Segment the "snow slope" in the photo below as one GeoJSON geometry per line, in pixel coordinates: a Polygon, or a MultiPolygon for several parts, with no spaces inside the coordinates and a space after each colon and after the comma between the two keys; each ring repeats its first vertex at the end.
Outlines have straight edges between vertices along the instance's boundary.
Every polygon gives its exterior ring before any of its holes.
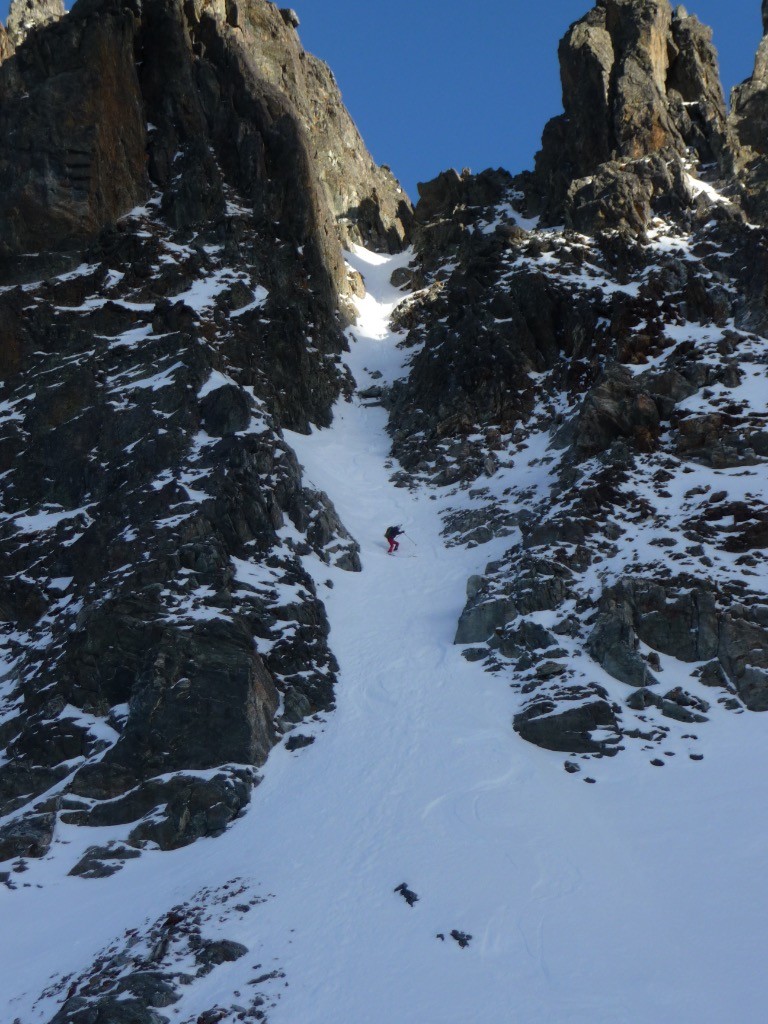
{"type": "MultiPolygon", "coordinates": [[[[337,712],[298,730],[316,741],[295,753],[279,747],[271,756],[247,814],[223,836],[171,853],[146,853],[109,879],[86,880],[65,875],[89,844],[109,840],[113,831],[62,828],[47,859],[29,864],[16,890],[0,889],[2,1021],[48,1022],[73,981],[121,933],[161,918],[172,906],[196,901],[204,910],[203,935],[233,939],[248,947],[248,954],[184,985],[180,1002],[159,1011],[173,1021],[193,1022],[210,1007],[244,1007],[258,991],[271,1024],[622,1024],[756,1024],[765,1020],[768,1002],[765,974],[768,833],[762,814],[768,794],[765,718],[713,710],[700,763],[676,756],[658,770],[636,744],[617,758],[590,763],[593,784],[563,771],[563,757],[523,743],[511,730],[516,698],[504,679],[465,661],[452,642],[468,579],[509,546],[509,538],[471,549],[444,546],[440,513],[457,507],[458,496],[392,485],[385,411],[356,400],[339,404],[332,429],[288,437],[313,485],[328,492],[346,526],[361,544],[362,573],[347,573],[307,557],[332,621],[331,645],[341,665],[337,712]],[[408,534],[396,556],[387,557],[384,528],[401,522],[408,534]],[[395,889],[403,882],[420,897],[412,908],[395,889]],[[450,936],[452,930],[472,936],[464,949],[450,936]],[[54,973],[60,984],[41,997],[54,973]]],[[[409,256],[387,258],[359,250],[348,257],[367,283],[348,363],[361,389],[403,374],[405,356],[387,327],[388,316],[402,295],[388,284],[390,273],[409,256]]],[[[231,1009],[221,1020],[250,1019],[231,1009]]]]}

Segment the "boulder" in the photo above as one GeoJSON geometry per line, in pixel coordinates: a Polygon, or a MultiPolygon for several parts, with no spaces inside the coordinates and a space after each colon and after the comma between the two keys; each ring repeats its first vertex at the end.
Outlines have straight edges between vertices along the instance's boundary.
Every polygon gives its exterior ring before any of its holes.
{"type": "Polygon", "coordinates": [[[295,29],[297,29],[300,25],[300,20],[296,11],[291,8],[281,8],[280,11],[281,16],[286,24],[295,29]]]}
{"type": "Polygon", "coordinates": [[[250,423],[252,411],[252,404],[247,393],[237,386],[233,384],[219,387],[211,391],[201,399],[200,408],[202,424],[207,433],[213,436],[223,437],[246,429],[250,423]]]}
{"type": "Polygon", "coordinates": [[[686,723],[703,723],[709,720],[703,712],[709,710],[709,703],[687,693],[678,687],[667,694],[663,697],[653,691],[643,688],[630,695],[627,699],[627,706],[634,710],[641,711],[649,707],[656,707],[666,717],[686,723]]]}
{"type": "Polygon", "coordinates": [[[0,861],[21,857],[42,857],[47,853],[52,841],[57,816],[53,812],[28,814],[0,826],[0,861]]]}
{"type": "MultiPolygon", "coordinates": [[[[505,625],[518,616],[540,611],[557,609],[570,595],[571,572],[568,567],[552,560],[525,553],[516,562],[515,571],[509,580],[491,581],[485,585],[475,583],[469,588],[470,596],[460,617],[454,643],[469,644],[484,642],[501,633],[505,625]]],[[[544,643],[545,632],[538,630],[532,625],[521,627],[520,639],[533,649],[536,644],[544,643]]],[[[517,633],[513,639],[509,634],[509,642],[515,645],[517,633]]]]}
{"type": "MultiPolygon", "coordinates": [[[[151,779],[136,786],[118,798],[98,800],[86,808],[61,811],[62,821],[69,824],[94,827],[134,824],[127,839],[131,846],[140,847],[149,842],[164,850],[172,850],[188,845],[200,838],[220,835],[232,821],[240,815],[249,802],[255,775],[249,770],[228,768],[208,778],[195,777],[182,772],[164,779],[151,779]]],[[[115,768],[110,771],[82,773],[73,787],[73,792],[97,792],[101,795],[124,790],[129,778],[127,773],[115,768]]],[[[90,871],[104,856],[85,859],[82,870],[90,871]]]]}
{"type": "Polygon", "coordinates": [[[514,730],[524,739],[545,749],[579,754],[598,753],[611,756],[616,753],[621,734],[613,707],[595,688],[578,688],[568,695],[563,703],[545,699],[535,701],[514,717],[514,730]]]}
{"type": "Polygon", "coordinates": [[[607,610],[606,602],[602,602],[603,610],[600,614],[585,646],[586,651],[613,677],[629,685],[645,687],[654,685],[656,681],[650,671],[646,663],[638,652],[639,642],[632,620],[625,607],[619,605],[607,610]]]}

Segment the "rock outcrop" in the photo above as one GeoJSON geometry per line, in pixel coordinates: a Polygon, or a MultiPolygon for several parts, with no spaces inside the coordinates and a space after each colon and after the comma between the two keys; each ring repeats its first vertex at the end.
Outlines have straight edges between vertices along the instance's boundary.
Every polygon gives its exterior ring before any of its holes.
{"type": "MultiPolygon", "coordinates": [[[[692,159],[729,169],[732,157],[726,113],[711,32],[679,6],[673,11],[667,0],[600,0],[592,10],[570,28],[559,47],[564,113],[547,124],[533,175],[522,178],[531,212],[540,213],[548,224],[565,222],[581,229],[619,225],[626,215],[613,224],[606,211],[585,210],[601,191],[626,192],[625,207],[635,205],[652,208],[655,200],[669,199],[669,188],[658,188],[658,164],[647,165],[647,158],[659,155],[664,161],[692,159]]],[[[639,218],[643,224],[650,219],[648,210],[639,218]]]]}
{"type": "Polygon", "coordinates": [[[765,5],[763,5],[764,36],[757,51],[752,77],[733,89],[731,99],[730,127],[739,146],[739,182],[741,186],[742,201],[751,219],[764,224],[768,218],[768,66],[768,19],[765,5]]]}
{"type": "Polygon", "coordinates": [[[24,45],[0,66],[0,261],[12,263],[19,254],[82,244],[149,195],[149,184],[146,174],[146,121],[140,100],[135,60],[133,15],[127,9],[109,8],[90,18],[83,11],[31,34],[24,45]]]}
{"type": "Polygon", "coordinates": [[[14,47],[2,23],[0,23],[0,63],[8,57],[14,52],[14,47]]]}
{"type": "Polygon", "coordinates": [[[13,46],[18,47],[25,39],[31,30],[47,25],[58,20],[64,16],[65,12],[63,0],[11,0],[6,27],[8,36],[13,46]]]}

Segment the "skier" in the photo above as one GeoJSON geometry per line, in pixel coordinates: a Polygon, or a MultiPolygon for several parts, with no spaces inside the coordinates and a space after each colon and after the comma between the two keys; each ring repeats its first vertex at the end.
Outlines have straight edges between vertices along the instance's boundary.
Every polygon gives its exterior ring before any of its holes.
{"type": "Polygon", "coordinates": [[[400,526],[389,526],[384,535],[389,543],[389,547],[388,554],[392,554],[399,549],[399,544],[396,538],[404,533],[404,532],[400,526]]]}

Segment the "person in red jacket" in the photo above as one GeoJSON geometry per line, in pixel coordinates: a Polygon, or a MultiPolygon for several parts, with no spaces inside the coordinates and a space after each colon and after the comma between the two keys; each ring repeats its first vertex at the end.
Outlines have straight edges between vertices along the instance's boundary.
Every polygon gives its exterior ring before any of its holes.
{"type": "Polygon", "coordinates": [[[399,526],[391,526],[386,529],[385,536],[389,543],[389,547],[388,554],[392,554],[399,549],[399,544],[396,538],[404,532],[399,526]]]}

